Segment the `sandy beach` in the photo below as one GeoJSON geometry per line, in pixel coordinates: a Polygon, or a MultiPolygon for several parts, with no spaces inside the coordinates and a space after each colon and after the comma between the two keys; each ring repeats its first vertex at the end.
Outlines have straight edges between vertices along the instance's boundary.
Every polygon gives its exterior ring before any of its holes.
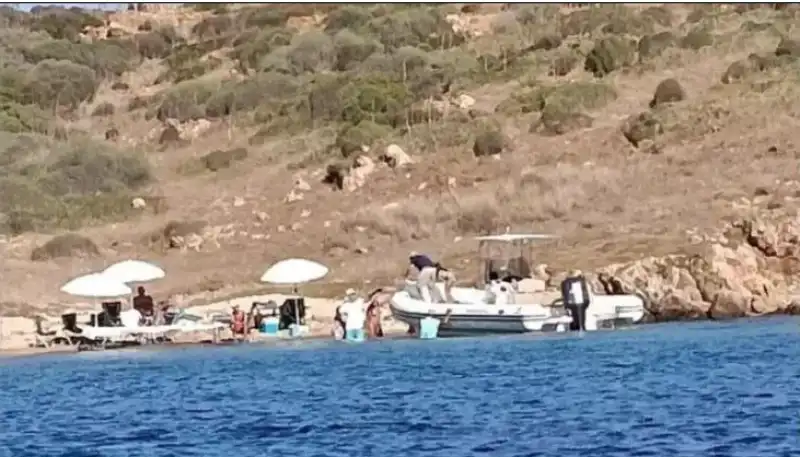
{"type": "MultiPolygon", "coordinates": [[[[76,347],[57,345],[48,348],[36,347],[36,326],[33,318],[21,317],[0,316],[0,358],[30,356],[59,353],[78,352],[76,347]]],[[[311,314],[307,320],[310,332],[307,339],[322,339],[331,337],[331,326],[339,300],[326,298],[306,297],[307,312],[311,314]]],[[[271,300],[280,304],[290,295],[278,294],[266,294],[264,295],[252,295],[221,300],[206,304],[188,307],[184,310],[195,315],[206,317],[218,313],[228,313],[234,305],[247,311],[253,302],[265,302],[271,300]]],[[[211,335],[205,334],[183,335],[171,344],[153,345],[154,348],[166,349],[198,344],[210,340],[211,335]]],[[[402,324],[389,318],[384,320],[384,329],[387,335],[402,335],[407,328],[402,324]]],[[[60,324],[60,316],[46,315],[44,329],[56,329],[60,324]]],[[[77,309],[79,323],[87,321],[91,309],[77,309]]],[[[265,338],[254,333],[252,337],[253,342],[281,341],[273,337],[265,338]]],[[[223,338],[227,336],[224,331],[223,338]]]]}

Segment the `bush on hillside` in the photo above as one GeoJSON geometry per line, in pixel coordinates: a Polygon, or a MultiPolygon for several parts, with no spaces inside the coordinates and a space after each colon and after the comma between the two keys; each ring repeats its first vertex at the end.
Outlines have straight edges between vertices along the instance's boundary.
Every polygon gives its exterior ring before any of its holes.
{"type": "Polygon", "coordinates": [[[625,38],[615,37],[606,37],[596,41],[593,48],[586,57],[584,65],[585,70],[592,73],[597,77],[602,77],[612,72],[620,69],[631,64],[635,56],[635,45],[625,38]]]}
{"type": "Polygon", "coordinates": [[[364,120],[355,125],[346,125],[340,129],[337,135],[334,146],[340,151],[343,157],[347,158],[353,155],[362,153],[364,147],[369,148],[373,146],[376,142],[386,137],[391,133],[391,129],[383,125],[380,125],[368,120],[364,120]]]}
{"type": "Polygon", "coordinates": [[[162,73],[155,79],[154,84],[160,84],[168,82],[178,83],[195,79],[200,77],[220,67],[223,63],[220,59],[213,57],[207,57],[206,59],[186,62],[183,66],[176,68],[169,68],[162,73]]]}
{"type": "Polygon", "coordinates": [[[678,102],[684,100],[686,97],[686,93],[678,81],[673,78],[669,78],[660,82],[655,91],[654,95],[649,104],[649,108],[655,108],[658,106],[668,103],[678,102]]]}
{"type": "Polygon", "coordinates": [[[162,121],[173,118],[181,122],[205,117],[205,103],[216,93],[217,88],[210,84],[203,81],[187,81],[177,84],[164,91],[154,98],[152,107],[148,112],[147,117],[155,117],[162,121]]]}
{"type": "Polygon", "coordinates": [[[100,77],[109,77],[118,76],[131,69],[133,65],[137,63],[135,58],[136,48],[133,43],[114,40],[102,40],[91,43],[74,43],[64,40],[49,40],[22,50],[26,60],[32,63],[38,63],[45,60],[66,60],[91,68],[100,77]]]}
{"type": "Polygon", "coordinates": [[[598,109],[617,98],[617,92],[613,87],[607,84],[597,82],[582,82],[578,81],[552,86],[541,86],[515,94],[499,104],[495,111],[507,114],[522,114],[544,110],[548,106],[554,109],[558,107],[559,111],[568,112],[575,112],[598,109]]]}
{"type": "Polygon", "coordinates": [[[248,39],[244,39],[239,43],[234,43],[234,48],[230,55],[231,57],[239,62],[239,66],[244,69],[255,69],[260,67],[261,60],[279,47],[288,45],[292,42],[293,33],[289,30],[281,28],[268,28],[261,30],[252,30],[247,31],[243,34],[251,35],[248,39]]]}
{"type": "Polygon", "coordinates": [[[287,53],[291,73],[297,75],[305,73],[315,73],[330,70],[333,66],[336,57],[333,42],[329,36],[320,31],[312,30],[293,37],[287,53]]]}
{"type": "Polygon", "coordinates": [[[285,9],[272,5],[267,6],[249,7],[241,9],[238,13],[236,18],[236,22],[246,28],[253,28],[262,29],[272,27],[284,27],[289,17],[288,13],[285,9]]]}
{"type": "Polygon", "coordinates": [[[593,118],[586,113],[576,110],[572,110],[564,106],[558,105],[547,105],[542,111],[540,118],[531,125],[530,132],[551,136],[562,135],[572,131],[588,128],[593,125],[593,118]]]}
{"type": "Polygon", "coordinates": [[[562,37],[579,36],[592,33],[600,27],[613,21],[618,17],[628,18],[632,16],[628,8],[621,5],[609,4],[602,5],[593,5],[586,9],[577,10],[565,15],[558,17],[559,23],[559,30],[562,37]]]}
{"type": "Polygon", "coordinates": [[[204,168],[210,171],[215,172],[232,166],[236,162],[241,161],[246,159],[248,155],[248,150],[245,148],[233,148],[235,149],[223,150],[215,150],[203,156],[200,160],[204,168]]]}
{"type": "Polygon", "coordinates": [[[12,102],[0,103],[0,131],[15,133],[31,133],[48,134],[52,132],[55,127],[55,121],[52,114],[48,111],[43,110],[35,105],[23,105],[12,102]]]}
{"type": "Polygon", "coordinates": [[[346,71],[354,69],[372,55],[379,51],[381,46],[378,42],[370,38],[360,36],[347,29],[344,29],[337,32],[333,37],[334,58],[333,69],[336,71],[346,71]]]}
{"type": "Polygon", "coordinates": [[[653,113],[647,112],[643,112],[638,114],[629,116],[622,124],[621,129],[624,137],[635,147],[637,147],[646,140],[654,141],[658,136],[664,132],[664,128],[661,122],[653,113]]]}
{"type": "Polygon", "coordinates": [[[714,37],[709,31],[701,27],[692,30],[680,40],[680,46],[686,49],[699,50],[705,47],[712,46],[714,43],[714,37]]]}
{"type": "Polygon", "coordinates": [[[637,44],[637,49],[640,61],[644,61],[659,56],[667,49],[676,46],[678,39],[672,32],[665,31],[651,35],[647,35],[641,38],[637,44]]]}
{"type": "Polygon", "coordinates": [[[100,27],[104,25],[104,21],[100,18],[78,8],[65,9],[60,7],[50,7],[45,9],[33,10],[29,20],[31,30],[46,32],[55,39],[63,39],[71,41],[79,41],[81,33],[85,27],[100,27]]]}
{"type": "Polygon", "coordinates": [[[93,70],[87,67],[64,60],[44,60],[36,65],[29,73],[24,90],[24,98],[27,103],[36,104],[46,110],[51,109],[56,106],[61,106],[76,109],[80,103],[91,100],[94,96],[98,86],[98,80],[93,70]]]}
{"type": "Polygon", "coordinates": [[[640,14],[640,16],[647,19],[652,23],[665,27],[670,27],[673,25],[675,18],[669,6],[654,6],[644,9],[640,14]]]}
{"type": "Polygon", "coordinates": [[[496,155],[502,153],[506,147],[506,140],[502,131],[495,129],[486,128],[478,133],[473,144],[473,154],[477,157],[496,155]]]}
{"type": "Polygon", "coordinates": [[[377,77],[373,77],[354,81],[343,88],[341,94],[342,105],[341,120],[351,123],[355,125],[364,120],[368,120],[378,124],[394,126],[401,125],[406,111],[413,101],[413,94],[404,84],[377,77]]]}
{"type": "Polygon", "coordinates": [[[267,107],[277,110],[281,108],[283,100],[292,99],[302,87],[297,79],[290,76],[277,73],[263,73],[241,81],[229,81],[225,83],[209,97],[205,106],[205,116],[213,118],[228,116],[238,112],[248,112],[260,107],[267,107]]]}
{"type": "Polygon", "coordinates": [[[76,228],[92,220],[117,220],[131,213],[132,192],[149,183],[152,179],[149,164],[140,157],[88,142],[63,143],[50,141],[43,137],[29,136],[4,136],[5,143],[0,153],[0,191],[4,195],[14,195],[14,199],[0,199],[0,213],[6,215],[4,230],[15,233],[56,228],[76,228]]]}
{"type": "Polygon", "coordinates": [[[340,31],[348,29],[353,30],[358,30],[364,28],[370,21],[373,17],[368,8],[363,5],[345,5],[333,11],[325,18],[324,29],[326,33],[334,34],[340,31]]]}
{"type": "Polygon", "coordinates": [[[415,8],[401,9],[390,14],[372,19],[366,27],[369,33],[389,49],[394,49],[406,46],[418,47],[429,50],[438,49],[444,49],[459,46],[466,41],[466,36],[455,32],[441,10],[435,7],[424,6],[415,8]]]}
{"type": "Polygon", "coordinates": [[[216,39],[229,36],[237,31],[237,24],[232,15],[228,14],[210,16],[205,18],[193,26],[191,33],[203,41],[212,39],[216,39]]]}
{"type": "Polygon", "coordinates": [[[172,50],[172,45],[164,34],[157,32],[150,31],[143,33],[137,33],[133,38],[138,54],[142,57],[152,59],[161,58],[165,58],[169,56],[172,50]]]}
{"type": "Polygon", "coordinates": [[[37,247],[31,252],[31,261],[45,261],[60,258],[83,257],[95,257],[100,255],[99,247],[90,239],[77,234],[70,233],[62,235],[55,236],[42,245],[37,247]]]}

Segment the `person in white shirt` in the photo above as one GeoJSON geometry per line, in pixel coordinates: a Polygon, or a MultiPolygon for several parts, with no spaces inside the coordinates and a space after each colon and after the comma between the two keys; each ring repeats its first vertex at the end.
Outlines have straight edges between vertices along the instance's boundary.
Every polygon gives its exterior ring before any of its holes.
{"type": "Polygon", "coordinates": [[[354,341],[360,341],[364,339],[364,327],[366,319],[366,305],[363,299],[359,297],[354,289],[351,288],[346,291],[344,301],[339,307],[339,314],[344,322],[345,338],[354,341]]]}

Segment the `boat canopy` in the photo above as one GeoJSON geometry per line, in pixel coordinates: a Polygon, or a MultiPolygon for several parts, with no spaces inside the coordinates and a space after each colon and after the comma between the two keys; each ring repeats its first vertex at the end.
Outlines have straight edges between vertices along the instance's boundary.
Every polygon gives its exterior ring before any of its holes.
{"type": "Polygon", "coordinates": [[[560,238],[558,236],[547,234],[506,233],[494,235],[479,236],[475,238],[479,243],[479,253],[481,268],[481,276],[485,284],[489,279],[489,275],[492,271],[497,272],[504,271],[510,274],[522,277],[530,277],[533,264],[533,258],[530,245],[532,241],[542,241],[560,238]]]}

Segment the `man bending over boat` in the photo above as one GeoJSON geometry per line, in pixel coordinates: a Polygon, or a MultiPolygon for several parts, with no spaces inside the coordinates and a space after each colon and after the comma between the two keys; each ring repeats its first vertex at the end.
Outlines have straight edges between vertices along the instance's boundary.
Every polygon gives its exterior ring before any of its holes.
{"type": "Polygon", "coordinates": [[[434,303],[443,301],[440,292],[436,286],[437,270],[436,264],[429,256],[412,251],[409,256],[409,266],[406,271],[404,276],[408,278],[412,268],[416,269],[418,273],[416,282],[424,299],[434,303]],[[425,291],[428,291],[428,297],[425,296],[425,291]]]}

